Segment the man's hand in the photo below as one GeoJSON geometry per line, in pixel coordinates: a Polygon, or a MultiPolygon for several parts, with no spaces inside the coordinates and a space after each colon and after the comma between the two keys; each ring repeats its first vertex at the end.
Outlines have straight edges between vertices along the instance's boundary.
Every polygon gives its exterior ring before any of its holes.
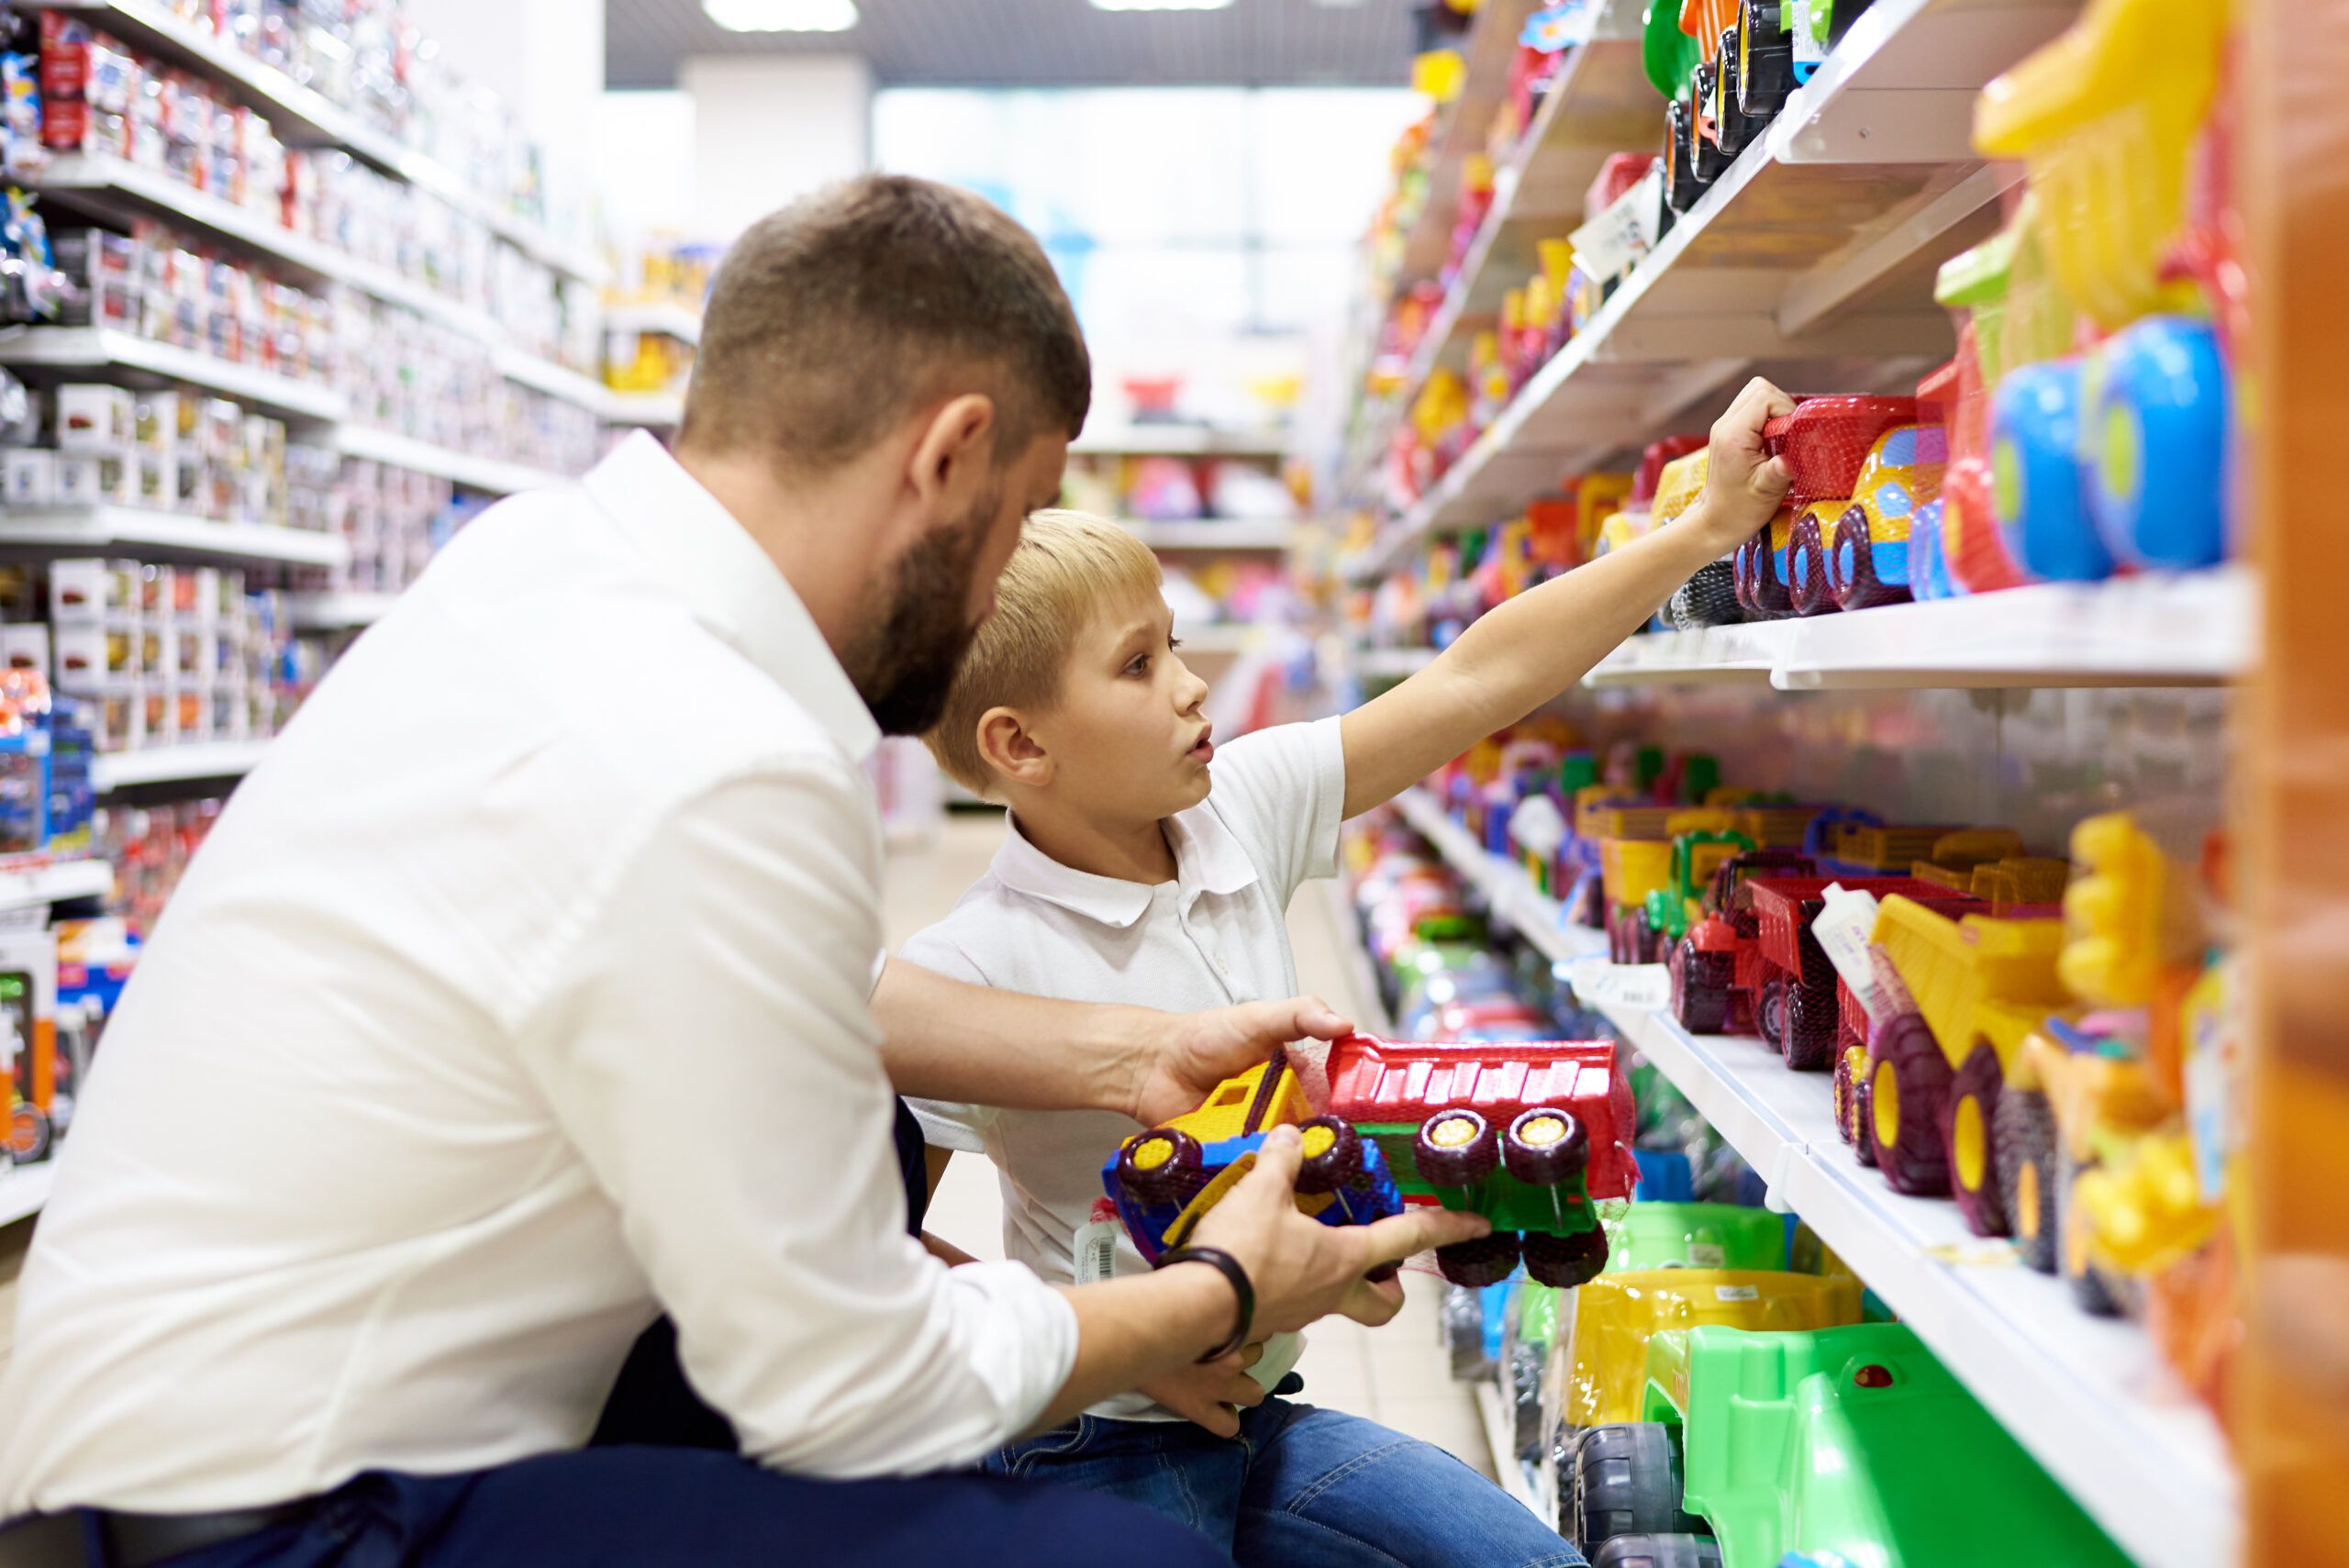
{"type": "Polygon", "coordinates": [[[1140,1385],[1140,1392],[1218,1436],[1235,1437],[1240,1428],[1236,1407],[1253,1407],[1264,1400],[1265,1389],[1245,1371],[1263,1357],[1264,1346],[1260,1341],[1212,1362],[1192,1365],[1140,1385]]]}
{"type": "Polygon", "coordinates": [[[1277,1002],[1253,1003],[1193,1013],[1160,1015],[1152,1049],[1142,1051],[1129,1114],[1145,1126],[1154,1126],[1197,1108],[1219,1084],[1268,1059],[1275,1050],[1302,1039],[1337,1040],[1351,1032],[1353,1026],[1318,997],[1306,996],[1277,1002]]]}
{"type": "Polygon", "coordinates": [[[1715,556],[1735,549],[1768,523],[1786,497],[1792,478],[1784,459],[1768,457],[1762,434],[1768,420],[1793,412],[1794,400],[1769,382],[1757,376],[1750,381],[1710,430],[1706,487],[1698,502],[1675,527],[1696,524],[1711,538],[1715,556]]]}
{"type": "Polygon", "coordinates": [[[1257,1299],[1251,1332],[1255,1337],[1298,1329],[1334,1312],[1372,1327],[1385,1323],[1398,1312],[1404,1301],[1400,1281],[1391,1276],[1375,1284],[1364,1276],[1381,1264],[1397,1262],[1428,1249],[1488,1235],[1491,1226],[1482,1216],[1421,1207],[1364,1226],[1328,1227],[1296,1211],[1294,1184],[1301,1162],[1301,1139],[1294,1128],[1282,1127],[1268,1134],[1252,1170],[1198,1223],[1190,1240],[1229,1251],[1247,1272],[1257,1299]]]}

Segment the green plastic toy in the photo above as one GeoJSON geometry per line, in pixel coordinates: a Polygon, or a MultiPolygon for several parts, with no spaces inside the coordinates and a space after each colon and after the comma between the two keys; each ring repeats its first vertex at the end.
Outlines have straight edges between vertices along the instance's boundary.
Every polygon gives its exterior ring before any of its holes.
{"type": "MultiPolygon", "coordinates": [[[[2123,1568],[2129,1560],[1903,1324],[1864,1324],[1813,1331],[1756,1332],[1710,1327],[1656,1334],[1651,1341],[1644,1423],[1586,1432],[1575,1462],[1574,1513],[1586,1554],[1609,1539],[1682,1536],[1709,1525],[1723,1568],[1775,1568],[1787,1553],[1839,1554],[1858,1568],[1976,1568],[1987,1562],[2028,1562],[2035,1568],[2123,1568]]],[[[1687,1539],[1656,1544],[1658,1560],[1687,1554],[1687,1539]]],[[[1610,1555],[1639,1557],[1647,1542],[1622,1540],[1610,1555]]]]}
{"type": "Polygon", "coordinates": [[[1633,1202],[1613,1215],[1603,1206],[1599,1216],[1609,1240],[1608,1273],[1680,1267],[1744,1270],[1781,1270],[1787,1267],[1786,1223],[1782,1216],[1753,1207],[1717,1203],[1633,1202]]]}

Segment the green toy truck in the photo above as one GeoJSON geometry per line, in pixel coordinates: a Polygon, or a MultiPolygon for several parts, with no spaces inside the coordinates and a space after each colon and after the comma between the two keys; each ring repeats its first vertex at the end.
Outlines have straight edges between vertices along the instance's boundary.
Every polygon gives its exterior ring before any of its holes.
{"type": "Polygon", "coordinates": [[[1835,1553],[1860,1568],[1975,1568],[2003,1562],[2039,1568],[2123,1568],[2128,1560],[1905,1326],[1887,1323],[1767,1333],[1705,1327],[1652,1338],[1644,1421],[1585,1432],[1561,1507],[1594,1568],[1714,1562],[1724,1568],[1776,1568],[1787,1553],[1835,1553]]]}

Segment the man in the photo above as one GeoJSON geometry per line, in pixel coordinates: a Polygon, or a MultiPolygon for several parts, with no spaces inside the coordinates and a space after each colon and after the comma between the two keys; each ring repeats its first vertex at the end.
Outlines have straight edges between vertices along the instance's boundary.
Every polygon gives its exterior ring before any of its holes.
{"type": "Polygon", "coordinates": [[[868,1006],[879,955],[877,822],[859,762],[879,732],[927,727],[1029,510],[1051,501],[1089,398],[1089,368],[1071,310],[1032,239],[976,198],[907,179],[870,178],[774,215],[741,238],[714,285],[676,455],[635,436],[577,486],[509,501],[478,520],[332,673],[228,807],[160,925],[110,1030],[23,1279],[17,1344],[0,1396],[0,1515],[77,1511],[109,1564],[903,1562],[940,1549],[1022,1563],[1199,1561],[1197,1540],[1075,1494],[961,1478],[876,1480],[950,1468],[1177,1365],[1334,1310],[1383,1321],[1399,1298],[1364,1273],[1482,1223],[1430,1214],[1340,1233],[1295,1215],[1293,1136],[1198,1230],[1205,1256],[1150,1276],[1057,1292],[1013,1264],[947,1268],[908,1235],[891,1094],[1166,1115],[1279,1040],[1342,1026],[1303,1002],[1190,1018],[1057,1006],[893,969],[868,1006]],[[741,1454],[581,1444],[633,1338],[665,1310],[687,1378],[740,1437],[741,1454]]]}

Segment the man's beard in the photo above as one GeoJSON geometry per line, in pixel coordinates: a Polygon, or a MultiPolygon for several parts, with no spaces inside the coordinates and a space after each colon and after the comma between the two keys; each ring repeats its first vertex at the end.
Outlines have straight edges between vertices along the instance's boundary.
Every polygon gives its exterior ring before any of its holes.
{"type": "Polygon", "coordinates": [[[990,487],[966,517],[921,539],[900,559],[889,583],[869,590],[859,612],[859,629],[843,659],[844,667],[884,734],[918,735],[930,728],[941,717],[955,673],[978,628],[966,619],[976,561],[998,513],[1002,499],[1000,484],[990,487]]]}

